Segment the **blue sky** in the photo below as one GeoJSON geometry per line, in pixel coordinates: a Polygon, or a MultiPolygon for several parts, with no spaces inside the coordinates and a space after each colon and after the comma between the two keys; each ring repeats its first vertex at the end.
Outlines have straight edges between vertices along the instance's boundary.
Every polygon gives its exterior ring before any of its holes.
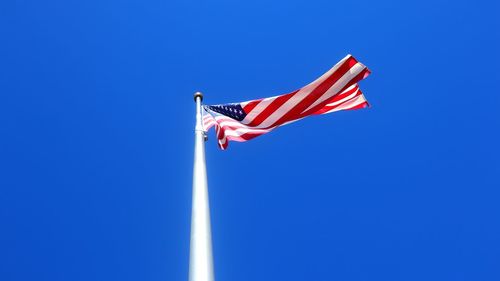
{"type": "Polygon", "coordinates": [[[500,114],[498,6],[496,1],[145,1],[100,1],[5,1],[0,4],[0,112],[1,132],[0,159],[0,280],[187,280],[188,268],[194,120],[193,91],[204,91],[206,103],[237,102],[290,92],[310,82],[350,52],[373,71],[360,85],[373,107],[308,118],[246,143],[234,143],[224,152],[218,149],[212,132],[206,145],[214,246],[216,280],[500,280],[500,208],[498,204],[500,181],[500,114]]]}

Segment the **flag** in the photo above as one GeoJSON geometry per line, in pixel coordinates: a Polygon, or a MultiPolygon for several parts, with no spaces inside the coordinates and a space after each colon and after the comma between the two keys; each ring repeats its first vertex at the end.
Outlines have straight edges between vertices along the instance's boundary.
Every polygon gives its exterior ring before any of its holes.
{"type": "Polygon", "coordinates": [[[244,102],[203,106],[203,127],[206,132],[214,125],[219,147],[224,150],[228,147],[229,141],[244,142],[271,131],[278,127],[294,122],[311,115],[325,114],[337,111],[364,108],[370,106],[356,83],[368,76],[370,72],[368,68],[359,62],[351,55],[348,55],[327,72],[313,82],[302,88],[287,94],[244,102]]]}

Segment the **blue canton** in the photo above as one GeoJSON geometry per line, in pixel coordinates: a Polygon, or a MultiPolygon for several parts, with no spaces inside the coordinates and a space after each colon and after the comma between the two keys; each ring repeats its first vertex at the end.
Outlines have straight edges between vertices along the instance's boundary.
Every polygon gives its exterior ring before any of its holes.
{"type": "Polygon", "coordinates": [[[247,114],[245,113],[243,109],[239,103],[234,103],[236,104],[229,104],[215,105],[205,106],[209,109],[213,111],[224,115],[232,118],[236,120],[241,121],[245,118],[247,114]]]}

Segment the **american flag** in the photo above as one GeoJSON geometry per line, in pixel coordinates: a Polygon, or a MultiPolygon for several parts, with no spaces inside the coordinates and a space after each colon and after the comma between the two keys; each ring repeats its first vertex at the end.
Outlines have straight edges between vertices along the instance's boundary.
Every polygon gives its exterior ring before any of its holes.
{"type": "Polygon", "coordinates": [[[369,106],[357,83],[368,76],[370,72],[368,68],[359,62],[351,55],[348,55],[327,72],[313,82],[302,88],[287,94],[272,97],[237,103],[213,105],[204,105],[202,110],[203,118],[203,127],[206,132],[213,126],[215,127],[219,147],[223,150],[227,148],[230,140],[240,142],[247,141],[263,134],[267,133],[280,126],[294,122],[311,115],[325,114],[337,111],[364,108],[369,106]]]}

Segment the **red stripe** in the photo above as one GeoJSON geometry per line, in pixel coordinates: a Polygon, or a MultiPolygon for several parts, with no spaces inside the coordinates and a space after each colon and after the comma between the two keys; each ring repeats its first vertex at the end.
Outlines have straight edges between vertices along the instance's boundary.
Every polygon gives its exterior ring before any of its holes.
{"type": "Polygon", "coordinates": [[[265,120],[274,112],[279,108],[286,102],[294,95],[298,92],[298,90],[294,91],[294,92],[280,96],[277,97],[262,111],[247,125],[250,126],[257,126],[259,125],[265,120]]]}
{"type": "MultiPolygon", "coordinates": [[[[357,95],[341,103],[334,106],[326,106],[317,112],[313,114],[316,115],[327,113],[332,110],[340,107],[345,106],[345,104],[354,100],[358,98],[359,98],[360,95],[357,95]]],[[[343,110],[347,110],[351,109],[351,107],[350,107],[342,109],[343,110]]]]}
{"type": "MultiPolygon", "coordinates": [[[[252,129],[256,129],[258,128],[253,128],[246,125],[236,120],[229,117],[221,116],[219,118],[219,115],[217,119],[214,118],[214,120],[218,125],[222,127],[226,127],[234,129],[241,128],[252,129]],[[224,121],[229,121],[233,124],[229,125],[229,124],[222,125],[219,123],[226,122],[224,121]]],[[[259,129],[257,130],[261,130],[263,129],[259,129]]]]}
{"type": "Polygon", "coordinates": [[[220,148],[224,150],[228,147],[229,141],[235,141],[242,142],[250,140],[254,138],[263,134],[265,133],[253,133],[251,132],[243,134],[238,137],[231,136],[225,136],[225,135],[226,128],[222,127],[220,131],[222,135],[221,134],[220,138],[218,134],[218,143],[220,148]],[[223,144],[221,144],[221,142],[224,138],[224,135],[227,141],[223,144]]]}
{"type": "MultiPolygon", "coordinates": [[[[236,131],[239,129],[245,129],[250,131],[246,133],[259,134],[263,134],[269,132],[262,129],[252,128],[250,128],[244,125],[238,126],[234,126],[228,125],[220,126],[220,124],[218,124],[218,125],[224,132],[228,130],[232,131],[236,131]]],[[[267,129],[265,130],[269,130],[271,129],[267,129]]]]}
{"type": "MultiPolygon", "coordinates": [[[[225,129],[223,130],[227,130],[227,129],[235,131],[239,129],[245,129],[254,131],[259,132],[259,131],[263,131],[263,129],[260,129],[243,126],[234,126],[228,125],[220,126],[220,124],[218,124],[220,128],[221,127],[225,129]]],[[[270,129],[266,129],[264,130],[268,130],[270,129]]]]}
{"type": "Polygon", "coordinates": [[[326,106],[323,111],[323,108],[320,113],[314,113],[317,114],[321,114],[328,113],[333,110],[337,111],[344,110],[348,110],[362,108],[366,107],[367,106],[357,107],[365,103],[367,104],[366,100],[361,103],[356,105],[352,105],[354,101],[355,101],[361,97],[362,95],[361,93],[360,95],[356,95],[356,96],[345,101],[340,104],[333,106],[326,106]],[[350,104],[347,106],[346,108],[346,104],[350,104]],[[342,107],[341,109],[337,109],[340,107],[342,107]]]}
{"type": "Polygon", "coordinates": [[[362,94],[360,90],[359,92],[359,87],[358,88],[357,86],[352,89],[348,91],[343,92],[329,99],[324,103],[322,103],[323,107],[311,114],[315,114],[315,115],[324,113],[325,112],[337,107],[350,100],[362,94]],[[354,93],[356,91],[358,91],[358,92],[355,96],[350,99],[343,102],[334,106],[328,106],[328,104],[340,101],[341,100],[354,93]]]}
{"type": "Polygon", "coordinates": [[[248,102],[243,108],[244,112],[247,114],[254,108],[259,104],[262,99],[258,100],[256,100],[248,102]]]}
{"type": "Polygon", "coordinates": [[[359,88],[358,86],[354,86],[353,88],[347,91],[345,90],[334,96],[330,98],[325,101],[325,104],[328,104],[339,101],[348,96],[352,94],[358,90],[359,90],[359,88]]]}
{"type": "Polygon", "coordinates": [[[226,137],[232,138],[233,136],[226,136],[226,130],[227,131],[235,131],[235,132],[239,129],[245,129],[250,130],[250,131],[240,135],[239,137],[244,138],[249,138],[250,136],[254,136],[250,138],[252,138],[256,136],[264,134],[268,132],[261,129],[254,128],[250,128],[243,124],[240,125],[242,126],[235,126],[227,125],[221,126],[221,125],[217,123],[217,135],[218,139],[223,139],[225,135],[226,137]]]}
{"type": "MultiPolygon", "coordinates": [[[[338,92],[341,93],[354,84],[358,82],[368,75],[369,75],[370,71],[366,68],[365,68],[357,75],[348,82],[348,83],[338,92]]],[[[300,114],[298,118],[302,118],[308,115],[313,114],[319,110],[327,104],[333,102],[328,99],[327,99],[312,108],[301,114],[300,114]]]]}
{"type": "Polygon", "coordinates": [[[224,150],[228,147],[230,141],[244,142],[252,139],[261,135],[262,134],[252,134],[248,133],[241,136],[239,137],[243,138],[243,140],[230,136],[226,137],[226,143],[222,145],[220,143],[220,139],[218,142],[220,148],[224,150]]]}
{"type": "Polygon", "coordinates": [[[227,136],[226,139],[232,140],[235,141],[242,142],[250,140],[263,134],[264,133],[245,133],[238,137],[231,136],[227,136]],[[241,140],[242,139],[244,140],[241,140]]]}
{"type": "Polygon", "coordinates": [[[218,143],[219,147],[223,150],[225,150],[228,146],[228,141],[226,141],[226,143],[222,145],[219,141],[218,143]]]}
{"type": "Polygon", "coordinates": [[[353,110],[365,108],[369,107],[369,103],[365,101],[365,102],[362,103],[358,105],[347,109],[348,110],[353,110]]]}
{"type": "Polygon", "coordinates": [[[221,127],[217,124],[215,128],[216,128],[216,134],[218,139],[222,139],[224,137],[224,133],[222,127],[221,127]]]}
{"type": "Polygon", "coordinates": [[[309,93],[307,97],[300,102],[293,108],[273,124],[272,126],[276,126],[284,123],[288,121],[300,118],[300,113],[303,111],[313,103],[334,84],[357,63],[357,60],[351,56],[333,73],[310,93],[309,93]]]}

